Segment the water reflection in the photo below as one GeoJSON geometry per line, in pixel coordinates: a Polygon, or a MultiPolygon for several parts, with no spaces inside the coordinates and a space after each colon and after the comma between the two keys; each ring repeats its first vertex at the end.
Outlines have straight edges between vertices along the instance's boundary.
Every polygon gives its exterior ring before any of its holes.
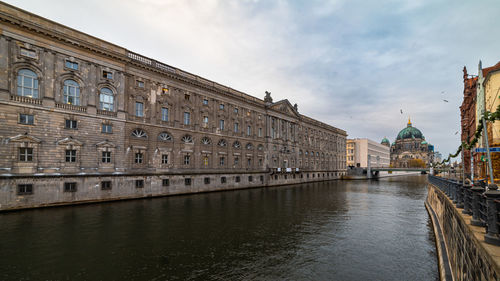
{"type": "Polygon", "coordinates": [[[438,276],[432,230],[423,204],[426,195],[425,177],[416,176],[375,181],[338,181],[291,186],[204,194],[71,207],[25,211],[0,215],[0,248],[1,280],[35,280],[42,279],[65,280],[242,280],[436,280],[438,276]]]}

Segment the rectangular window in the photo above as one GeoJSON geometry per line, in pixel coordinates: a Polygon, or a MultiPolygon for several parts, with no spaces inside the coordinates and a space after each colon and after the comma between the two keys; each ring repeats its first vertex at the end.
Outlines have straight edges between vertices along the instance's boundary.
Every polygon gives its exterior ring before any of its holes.
{"type": "Polygon", "coordinates": [[[24,114],[19,114],[19,123],[22,124],[29,125],[33,125],[34,123],[34,115],[24,114]]]}
{"type": "Polygon", "coordinates": [[[204,184],[210,184],[210,178],[209,177],[205,177],[204,180],[204,184]]]}
{"type": "Polygon", "coordinates": [[[224,104],[220,104],[219,107],[219,109],[223,110],[224,108],[224,104]]]}
{"type": "Polygon", "coordinates": [[[112,133],[112,125],[110,124],[102,124],[101,131],[103,133],[112,133]]]}
{"type": "Polygon", "coordinates": [[[247,166],[250,167],[251,165],[251,158],[248,158],[247,161],[247,166]]]}
{"type": "Polygon", "coordinates": [[[241,178],[240,180],[240,176],[236,176],[235,178],[235,182],[240,182],[241,178]]]}
{"type": "Polygon", "coordinates": [[[66,150],[65,153],[65,161],[68,162],[76,162],[76,150],[66,150]]]}
{"type": "Polygon", "coordinates": [[[251,126],[247,126],[247,135],[250,136],[251,134],[251,126]]]}
{"type": "Polygon", "coordinates": [[[264,182],[264,176],[261,175],[260,177],[260,181],[263,182],[264,182]]]}
{"type": "Polygon", "coordinates": [[[253,176],[248,176],[248,181],[251,182],[253,181],[253,176]]]}
{"type": "Polygon", "coordinates": [[[239,124],[238,123],[234,123],[234,132],[237,133],[239,129],[239,124]]]}
{"type": "Polygon", "coordinates": [[[33,185],[31,184],[20,184],[18,185],[17,194],[20,195],[28,195],[33,194],[33,185]]]}
{"type": "Polygon", "coordinates": [[[209,164],[209,159],[206,155],[205,158],[204,156],[202,160],[203,166],[207,167],[209,164]]]}
{"type": "Polygon", "coordinates": [[[184,97],[186,101],[189,101],[190,99],[190,95],[186,94],[185,93],[184,97]]]}
{"type": "Polygon", "coordinates": [[[145,87],[144,82],[140,81],[137,81],[137,86],[140,88],[144,88],[145,87]]]}
{"type": "Polygon", "coordinates": [[[70,129],[77,129],[77,122],[76,120],[72,120],[66,119],[65,122],[65,128],[70,129]]]}
{"type": "Polygon", "coordinates": [[[190,113],[188,112],[184,112],[184,125],[189,125],[190,123],[190,113]]]}
{"type": "Polygon", "coordinates": [[[219,128],[220,130],[224,130],[224,120],[221,119],[219,122],[219,128]]]}
{"type": "Polygon", "coordinates": [[[227,182],[227,181],[226,177],[221,177],[221,183],[223,184],[227,182]]]}
{"type": "Polygon", "coordinates": [[[184,165],[189,165],[190,163],[190,155],[185,155],[184,158],[184,165]]]}
{"type": "Polygon", "coordinates": [[[102,181],[101,184],[101,190],[110,190],[112,189],[112,185],[111,183],[113,182],[109,181],[102,181]]]}
{"type": "Polygon", "coordinates": [[[78,70],[79,66],[77,62],[74,62],[67,60],[65,62],[65,67],[70,69],[77,70],[78,70]]]}
{"type": "Polygon", "coordinates": [[[234,113],[237,114],[238,114],[239,111],[238,108],[234,108],[234,113]]]}
{"type": "Polygon", "coordinates": [[[162,186],[169,186],[169,179],[163,179],[162,182],[162,186]]]}
{"type": "Polygon", "coordinates": [[[234,165],[238,165],[239,161],[239,159],[240,158],[236,157],[234,159],[234,165]]]}
{"type": "Polygon", "coordinates": [[[33,148],[19,148],[19,161],[25,162],[29,162],[33,161],[33,148]]]}
{"type": "Polygon", "coordinates": [[[262,128],[259,128],[258,131],[258,137],[262,137],[262,128]]]}
{"type": "Polygon", "coordinates": [[[168,108],[162,108],[161,111],[161,120],[164,121],[168,121],[169,119],[169,113],[168,108]]]}
{"type": "Polygon", "coordinates": [[[141,153],[135,153],[135,163],[138,164],[142,164],[143,162],[143,154],[141,153]]]}
{"type": "Polygon", "coordinates": [[[111,163],[111,152],[105,151],[103,151],[102,154],[102,163],[111,163]]]}
{"type": "Polygon", "coordinates": [[[140,102],[136,102],[135,105],[135,115],[138,117],[143,117],[143,103],[140,102]]]}
{"type": "Polygon", "coordinates": [[[259,166],[260,168],[262,165],[262,159],[260,159],[258,160],[259,166]]]}
{"type": "Polygon", "coordinates": [[[64,192],[76,192],[77,190],[77,183],[75,182],[65,182],[64,185],[64,192]]]}
{"type": "Polygon", "coordinates": [[[138,188],[143,188],[144,186],[144,180],[135,180],[135,187],[138,188]]]}
{"type": "Polygon", "coordinates": [[[203,99],[203,105],[208,105],[208,99],[203,99]]]}
{"type": "Polygon", "coordinates": [[[142,159],[143,161],[142,157],[142,153],[139,152],[135,154],[135,164],[142,164],[142,159]]]}
{"type": "Polygon", "coordinates": [[[208,116],[204,116],[203,118],[203,122],[204,124],[208,124],[208,116]]]}
{"type": "Polygon", "coordinates": [[[162,164],[168,164],[168,154],[162,154],[162,159],[161,157],[162,164]]]}
{"type": "Polygon", "coordinates": [[[103,78],[108,79],[113,79],[113,73],[109,71],[103,71],[103,78]]]}
{"type": "Polygon", "coordinates": [[[224,166],[225,162],[225,157],[220,157],[220,163],[219,161],[220,165],[220,166],[224,166]]]}
{"type": "Polygon", "coordinates": [[[31,58],[37,58],[37,55],[35,51],[22,48],[20,49],[20,53],[23,57],[24,56],[31,58]]]}
{"type": "Polygon", "coordinates": [[[185,184],[186,186],[190,186],[191,184],[191,178],[185,178],[185,184]]]}

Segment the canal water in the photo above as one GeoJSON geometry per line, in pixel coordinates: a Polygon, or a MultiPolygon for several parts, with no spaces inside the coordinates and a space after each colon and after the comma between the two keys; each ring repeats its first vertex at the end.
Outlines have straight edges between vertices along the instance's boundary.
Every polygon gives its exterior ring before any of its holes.
{"type": "Polygon", "coordinates": [[[256,189],[212,193],[24,211],[0,214],[0,280],[438,280],[436,252],[432,226],[424,205],[426,194],[426,176],[405,176],[369,181],[338,181],[256,189]]]}

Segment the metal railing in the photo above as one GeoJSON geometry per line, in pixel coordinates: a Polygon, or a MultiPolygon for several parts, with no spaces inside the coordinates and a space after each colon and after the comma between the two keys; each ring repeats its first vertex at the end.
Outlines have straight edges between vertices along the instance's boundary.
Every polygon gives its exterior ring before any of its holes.
{"type": "Polygon", "coordinates": [[[475,181],[473,185],[430,175],[428,177],[428,182],[435,186],[448,196],[456,207],[463,209],[462,213],[468,215],[472,215],[471,225],[487,228],[484,237],[486,243],[500,246],[500,192],[495,184],[490,184],[487,190],[484,182],[475,181]]]}

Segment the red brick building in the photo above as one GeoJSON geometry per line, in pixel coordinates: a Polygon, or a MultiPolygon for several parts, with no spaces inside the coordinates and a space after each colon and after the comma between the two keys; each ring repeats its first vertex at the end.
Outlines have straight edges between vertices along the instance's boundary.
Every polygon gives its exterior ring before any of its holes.
{"type": "MultiPolygon", "coordinates": [[[[464,96],[462,104],[460,107],[461,117],[461,141],[469,141],[473,139],[476,128],[475,120],[476,114],[476,93],[478,77],[476,76],[468,75],[465,65],[463,70],[464,88],[464,96]]],[[[469,178],[471,174],[471,150],[464,150],[464,159],[466,175],[469,178]]],[[[478,159],[474,159],[474,174],[477,175],[478,174],[478,170],[476,166],[477,160],[478,159]]]]}

